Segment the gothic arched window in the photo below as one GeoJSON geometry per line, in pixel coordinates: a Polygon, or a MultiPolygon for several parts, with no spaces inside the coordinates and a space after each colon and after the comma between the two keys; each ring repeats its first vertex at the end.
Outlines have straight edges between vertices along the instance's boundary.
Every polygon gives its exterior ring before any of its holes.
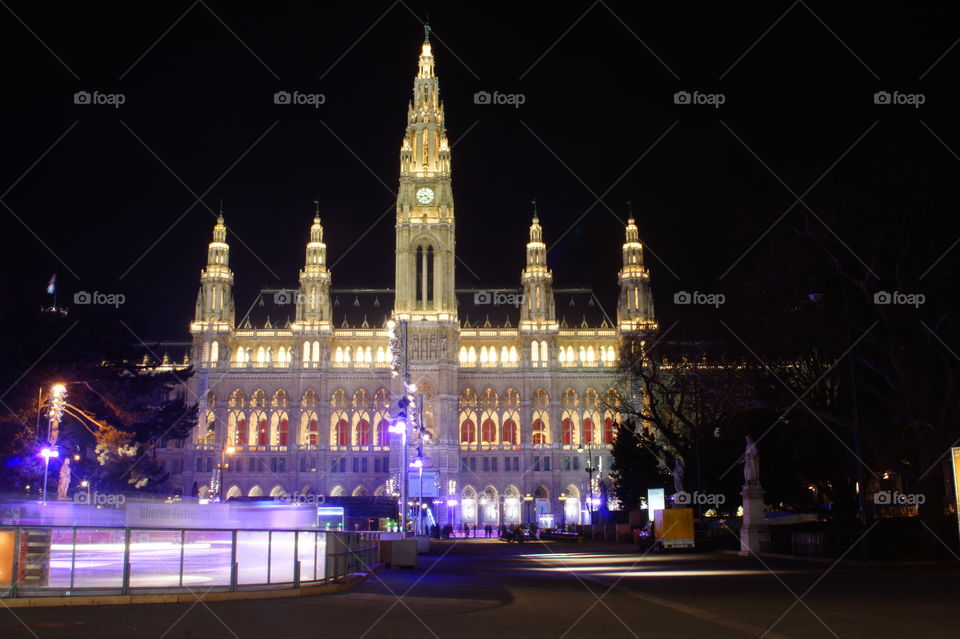
{"type": "Polygon", "coordinates": [[[588,417],[583,420],[583,444],[590,444],[594,443],[593,441],[594,429],[594,424],[592,420],[588,417]]]}
{"type": "Polygon", "coordinates": [[[613,444],[616,431],[616,424],[611,417],[607,417],[604,421],[604,427],[603,444],[613,444]]]}
{"type": "Polygon", "coordinates": [[[491,444],[496,443],[496,425],[493,420],[489,418],[483,422],[482,429],[482,443],[487,444],[491,444]]]}
{"type": "Polygon", "coordinates": [[[335,437],[336,445],[339,446],[344,447],[349,445],[350,436],[348,422],[344,419],[342,419],[337,422],[335,430],[335,437]]]}
{"type": "Polygon", "coordinates": [[[434,298],[433,294],[434,284],[434,250],[432,246],[427,247],[426,264],[426,298],[428,306],[432,307],[432,303],[434,298]]]}
{"type": "Polygon", "coordinates": [[[268,422],[265,414],[259,413],[257,420],[257,446],[266,446],[269,442],[269,433],[268,422]]]}
{"type": "Polygon", "coordinates": [[[387,447],[389,444],[388,433],[389,423],[386,418],[381,418],[376,425],[376,446],[383,448],[387,447]]]}
{"type": "Polygon", "coordinates": [[[239,447],[246,446],[248,442],[248,431],[247,422],[244,416],[241,414],[236,418],[235,427],[235,438],[234,445],[239,447]]]}
{"type": "Polygon", "coordinates": [[[477,395],[471,388],[467,388],[461,394],[459,399],[460,419],[460,441],[461,447],[468,447],[477,444],[477,432],[476,425],[478,417],[477,410],[479,403],[477,395]]]}
{"type": "Polygon", "coordinates": [[[362,446],[370,446],[370,438],[371,432],[370,423],[365,419],[361,419],[357,424],[356,429],[357,441],[357,445],[362,446]]]}
{"type": "Polygon", "coordinates": [[[508,418],[503,425],[503,441],[505,444],[516,445],[518,444],[517,433],[517,424],[513,420],[508,418]]]}
{"type": "Polygon", "coordinates": [[[424,277],[424,251],[422,246],[418,246],[415,253],[416,269],[416,302],[421,305],[424,297],[423,293],[424,277]]]}
{"type": "Polygon", "coordinates": [[[540,445],[547,443],[546,438],[546,429],[543,420],[538,418],[533,421],[532,426],[532,443],[540,445]]]}
{"type": "Polygon", "coordinates": [[[461,444],[476,444],[476,428],[474,423],[469,419],[462,422],[460,430],[460,440],[461,444]]]}
{"type": "Polygon", "coordinates": [[[540,388],[534,394],[532,400],[533,407],[532,432],[532,443],[536,445],[544,445],[548,444],[550,440],[549,425],[549,412],[548,410],[550,401],[549,396],[544,389],[540,388]]]}

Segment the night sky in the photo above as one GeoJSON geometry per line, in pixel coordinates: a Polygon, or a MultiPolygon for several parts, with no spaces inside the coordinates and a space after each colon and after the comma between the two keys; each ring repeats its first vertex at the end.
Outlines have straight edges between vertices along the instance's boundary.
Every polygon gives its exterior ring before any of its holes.
{"type": "Polygon", "coordinates": [[[789,228],[813,222],[799,204],[722,280],[718,280],[797,198],[815,185],[803,199],[856,254],[862,250],[858,228],[882,217],[935,228],[928,250],[930,263],[956,242],[960,136],[957,121],[960,21],[944,6],[813,3],[453,3],[272,3],[42,4],[16,1],[0,11],[4,85],[0,185],[0,234],[4,242],[0,303],[10,312],[29,313],[48,301],[44,285],[56,269],[60,300],[80,320],[116,313],[146,340],[185,340],[218,203],[224,201],[239,318],[261,287],[295,287],[317,196],[336,287],[393,287],[394,206],[400,148],[425,17],[429,14],[453,160],[459,287],[518,287],[533,198],[537,199],[557,287],[591,286],[612,312],[628,199],[646,244],[659,320],[667,324],[688,310],[671,304],[675,290],[715,290],[750,276],[790,238],[789,228]],[[71,302],[77,290],[125,294],[121,309],[78,307],[71,302]],[[274,105],[273,94],[278,91],[324,94],[323,106],[274,105]],[[523,94],[523,106],[474,104],[477,91],[523,94]],[[721,107],[673,103],[677,90],[725,96],[721,107]],[[124,95],[123,106],[73,104],[76,91],[124,95]],[[924,95],[923,106],[873,104],[876,91],[924,95]]]}

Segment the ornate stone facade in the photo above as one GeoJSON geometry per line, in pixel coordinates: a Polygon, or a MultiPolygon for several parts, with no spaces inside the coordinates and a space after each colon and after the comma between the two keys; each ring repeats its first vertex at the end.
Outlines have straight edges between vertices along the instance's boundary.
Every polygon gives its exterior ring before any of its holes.
{"type": "Polygon", "coordinates": [[[407,356],[426,432],[423,442],[426,475],[435,483],[437,497],[430,498],[431,514],[440,523],[505,523],[540,520],[541,525],[556,525],[582,518],[589,493],[587,465],[592,463],[595,486],[610,469],[609,447],[619,416],[615,413],[618,351],[623,333],[656,331],[649,280],[634,219],[627,223],[616,320],[607,317],[590,291],[554,289],[542,226],[534,211],[520,287],[513,291],[463,291],[455,288],[455,223],[450,151],[430,42],[423,42],[401,152],[396,224],[395,290],[389,291],[340,291],[333,289],[319,212],[312,222],[298,291],[273,291],[274,304],[295,306],[295,318],[281,326],[235,319],[226,229],[222,215],[215,226],[197,300],[191,360],[198,366],[189,388],[202,404],[197,433],[182,449],[163,449],[163,456],[181,460],[182,473],[172,477],[187,494],[195,483],[205,497],[216,465],[224,462],[223,496],[311,493],[327,495],[392,495],[402,474],[398,437],[387,429],[401,392],[400,382],[392,374],[386,320],[404,321],[408,332],[407,356]]]}

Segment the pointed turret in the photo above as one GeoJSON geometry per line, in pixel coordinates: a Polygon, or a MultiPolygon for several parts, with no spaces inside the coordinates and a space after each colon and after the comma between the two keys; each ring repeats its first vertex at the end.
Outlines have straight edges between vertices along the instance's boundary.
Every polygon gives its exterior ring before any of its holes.
{"type": "Polygon", "coordinates": [[[300,293],[296,309],[296,323],[304,325],[314,325],[331,322],[330,289],[331,275],[327,267],[326,246],[323,240],[323,229],[319,215],[319,202],[310,231],[310,238],[306,248],[305,267],[300,272],[300,293]]]}
{"type": "Polygon", "coordinates": [[[451,155],[444,122],[445,118],[430,40],[430,28],[426,27],[418,62],[418,72],[414,79],[413,98],[408,107],[407,123],[401,148],[400,182],[397,203],[396,240],[396,298],[394,312],[397,320],[415,316],[453,322],[456,311],[456,302],[454,290],[455,265],[454,246],[454,208],[451,183],[451,155]]]}
{"type": "Polygon", "coordinates": [[[623,245],[623,266],[619,273],[620,295],[618,305],[618,321],[621,331],[631,331],[655,328],[654,310],[648,269],[644,266],[642,245],[639,239],[639,232],[631,211],[626,227],[626,241],[623,245]]]}
{"type": "Polygon", "coordinates": [[[543,240],[543,232],[534,200],[533,217],[529,232],[529,241],[526,247],[526,265],[522,272],[523,298],[521,313],[521,325],[530,328],[555,322],[555,306],[552,287],[552,272],[546,267],[546,246],[543,240]]]}
{"type": "Polygon", "coordinates": [[[229,267],[229,247],[226,241],[226,229],[222,209],[213,230],[213,241],[209,243],[207,267],[201,272],[200,284],[195,313],[195,321],[226,324],[232,329],[234,320],[234,302],[232,292],[234,277],[229,267]]]}

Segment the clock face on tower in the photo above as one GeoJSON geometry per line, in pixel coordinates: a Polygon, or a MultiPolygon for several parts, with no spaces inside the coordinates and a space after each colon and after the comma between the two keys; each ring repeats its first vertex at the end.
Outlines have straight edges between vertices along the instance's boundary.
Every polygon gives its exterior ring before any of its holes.
{"type": "Polygon", "coordinates": [[[424,187],[419,189],[416,193],[416,198],[419,203],[424,205],[428,205],[432,203],[434,199],[434,192],[430,187],[424,187]]]}

